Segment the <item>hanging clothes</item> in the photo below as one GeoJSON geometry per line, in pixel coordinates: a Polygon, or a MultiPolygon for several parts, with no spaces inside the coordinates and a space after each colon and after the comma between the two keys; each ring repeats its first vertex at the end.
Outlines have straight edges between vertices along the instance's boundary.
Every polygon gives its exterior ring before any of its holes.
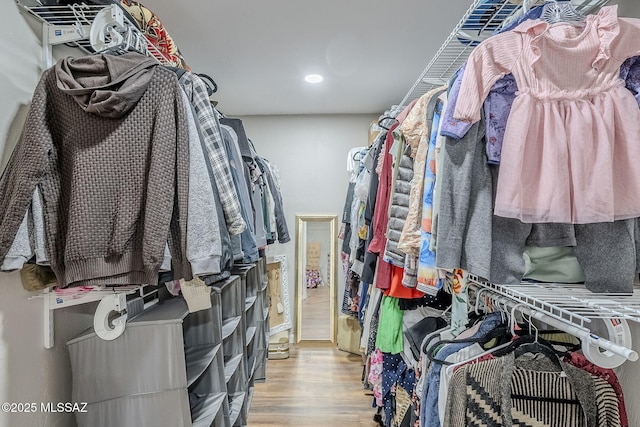
{"type": "Polygon", "coordinates": [[[213,187],[207,168],[200,135],[194,117],[195,112],[191,108],[187,95],[181,91],[187,120],[189,136],[189,180],[188,203],[187,232],[187,257],[191,265],[193,274],[198,275],[219,274],[221,269],[222,245],[213,187]]]}
{"type": "Polygon", "coordinates": [[[190,69],[172,37],[167,31],[159,17],[149,9],[137,1],[131,0],[122,0],[114,2],[119,4],[129,15],[148,41],[160,52],[167,64],[188,70],[190,69]]]}
{"type": "Polygon", "coordinates": [[[420,232],[422,209],[422,197],[424,193],[424,176],[433,116],[438,97],[445,89],[439,88],[431,91],[421,97],[414,106],[405,120],[400,127],[414,158],[414,174],[412,178],[408,213],[399,242],[398,248],[407,254],[418,256],[420,251],[420,245],[421,237],[420,232]]]}
{"type": "MultiPolygon", "coordinates": [[[[376,197],[376,205],[373,220],[373,237],[368,247],[367,251],[379,254],[382,253],[386,244],[386,239],[385,235],[389,219],[388,210],[391,193],[391,183],[392,161],[391,150],[393,142],[392,130],[399,125],[395,124],[387,134],[384,146],[384,150],[381,150],[381,154],[382,160],[378,159],[378,166],[380,169],[378,191],[376,197]]],[[[383,260],[378,263],[378,269],[375,284],[379,289],[389,289],[391,278],[391,264],[383,260]]]]}
{"type": "Polygon", "coordinates": [[[640,111],[635,100],[619,78],[619,67],[625,59],[640,53],[635,40],[640,33],[640,19],[617,18],[617,6],[605,6],[595,15],[589,15],[583,31],[569,25],[552,26],[540,21],[527,21],[509,32],[495,36],[483,42],[472,52],[467,65],[454,115],[456,119],[473,122],[479,120],[479,110],[491,87],[501,77],[512,71],[521,93],[516,97],[505,132],[505,139],[510,142],[504,145],[495,208],[495,215],[516,218],[526,222],[585,223],[604,222],[640,216],[640,200],[635,196],[640,190],[640,172],[635,165],[635,159],[640,158],[640,145],[627,143],[640,133],[640,111]]]}
{"type": "Polygon", "coordinates": [[[519,361],[512,353],[501,358],[464,366],[456,371],[450,384],[444,424],[452,427],[473,425],[471,420],[482,420],[484,426],[505,426],[512,425],[531,426],[544,425],[552,427],[575,426],[620,426],[620,420],[615,393],[612,387],[604,380],[566,363],[560,362],[561,370],[546,358],[519,361]],[[494,405],[486,405],[490,401],[494,405]]]}
{"type": "Polygon", "coordinates": [[[439,277],[436,267],[436,254],[431,250],[433,201],[433,193],[435,188],[436,156],[436,142],[440,119],[442,104],[438,101],[435,106],[432,126],[424,172],[422,205],[421,236],[421,241],[420,252],[418,260],[418,275],[417,273],[418,290],[431,295],[435,295],[442,287],[443,282],[439,277]]]}
{"type": "Polygon", "coordinates": [[[273,231],[274,235],[273,240],[283,244],[289,242],[291,239],[288,229],[284,212],[284,208],[279,183],[274,176],[274,173],[269,162],[265,159],[256,155],[255,156],[256,161],[262,172],[262,176],[266,179],[268,193],[273,201],[273,210],[274,220],[276,227],[273,231]]]}
{"type": "Polygon", "coordinates": [[[132,52],[120,56],[98,55],[60,60],[55,66],[45,71],[36,89],[24,131],[0,183],[3,204],[0,216],[0,259],[4,258],[29,205],[36,185],[40,188],[43,199],[45,227],[51,265],[62,286],[107,276],[117,276],[111,283],[156,283],[168,235],[175,269],[184,279],[192,279],[191,268],[186,257],[186,227],[188,180],[188,136],[182,96],[173,73],[159,66],[154,60],[132,52]],[[129,144],[132,139],[148,142],[144,144],[129,144]],[[141,215],[149,220],[143,223],[138,220],[141,215]],[[92,150],[79,149],[91,145],[92,150]]]}
{"type": "Polygon", "coordinates": [[[207,159],[213,171],[228,228],[231,235],[240,234],[246,227],[240,208],[240,204],[231,175],[228,155],[225,150],[224,143],[220,131],[220,125],[209,100],[206,86],[199,77],[187,71],[180,71],[178,81],[187,95],[195,111],[204,137],[207,159]]]}
{"type": "Polygon", "coordinates": [[[244,169],[244,164],[242,160],[238,144],[238,137],[233,128],[225,125],[221,125],[221,133],[226,150],[229,155],[230,169],[235,189],[238,195],[240,204],[242,217],[248,227],[238,236],[234,236],[234,243],[237,249],[233,252],[238,255],[238,259],[245,263],[257,262],[259,256],[257,246],[254,235],[255,234],[252,213],[251,201],[248,190],[249,186],[246,180],[244,169]]]}

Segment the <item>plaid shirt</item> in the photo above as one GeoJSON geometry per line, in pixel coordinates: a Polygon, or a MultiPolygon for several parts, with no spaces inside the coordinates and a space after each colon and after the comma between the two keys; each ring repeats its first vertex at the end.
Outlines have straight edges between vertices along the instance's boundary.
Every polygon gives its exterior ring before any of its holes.
{"type": "Polygon", "coordinates": [[[225,150],[218,120],[210,102],[206,86],[197,75],[185,71],[179,78],[179,82],[192,104],[202,131],[207,159],[211,165],[214,181],[218,190],[228,230],[231,235],[237,235],[244,231],[246,226],[241,214],[240,202],[233,183],[230,169],[229,158],[225,150]]]}

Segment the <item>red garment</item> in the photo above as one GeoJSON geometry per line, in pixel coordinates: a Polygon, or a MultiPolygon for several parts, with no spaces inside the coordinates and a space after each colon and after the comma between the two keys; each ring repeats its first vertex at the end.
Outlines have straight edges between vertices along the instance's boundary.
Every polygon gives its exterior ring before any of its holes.
{"type": "Polygon", "coordinates": [[[383,290],[387,290],[391,287],[391,283],[392,269],[391,270],[392,265],[380,258],[378,261],[378,264],[375,279],[375,284],[376,288],[383,290]]]}
{"type": "MultiPolygon", "coordinates": [[[[386,231],[389,218],[388,214],[391,192],[392,168],[392,158],[390,151],[394,141],[392,131],[399,125],[396,124],[391,127],[386,136],[385,149],[385,153],[382,159],[382,164],[378,188],[376,196],[376,204],[372,224],[373,237],[367,249],[370,253],[382,254],[386,245],[386,231]]],[[[389,289],[391,282],[391,265],[379,258],[375,286],[380,289],[389,289]]]]}
{"type": "Polygon", "coordinates": [[[392,164],[393,160],[390,153],[394,140],[392,132],[399,125],[395,124],[390,129],[387,134],[385,142],[385,153],[383,160],[376,197],[376,204],[373,219],[373,237],[368,247],[367,251],[378,254],[383,253],[386,243],[386,234],[389,217],[388,212],[391,194],[392,178],[392,164]]]}
{"type": "Polygon", "coordinates": [[[385,295],[401,299],[411,299],[422,298],[425,294],[415,288],[411,288],[405,287],[402,283],[404,272],[404,268],[392,265],[391,266],[391,281],[390,288],[384,293],[385,295]]]}

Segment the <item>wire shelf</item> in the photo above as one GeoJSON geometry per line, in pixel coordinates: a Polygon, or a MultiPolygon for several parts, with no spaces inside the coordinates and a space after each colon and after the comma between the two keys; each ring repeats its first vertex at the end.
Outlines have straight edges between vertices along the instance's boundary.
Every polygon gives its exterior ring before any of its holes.
{"type": "Polygon", "coordinates": [[[586,289],[583,285],[569,284],[541,284],[499,285],[487,282],[470,274],[470,281],[482,288],[490,290],[512,300],[548,315],[561,321],[571,323],[581,328],[585,328],[594,319],[624,319],[629,321],[640,322],[640,289],[635,288],[632,294],[613,293],[607,294],[596,294],[586,289]]]}
{"type": "MultiPolygon", "coordinates": [[[[485,0],[474,0],[466,12],[423,71],[400,103],[401,106],[405,106],[435,88],[447,84],[458,69],[465,63],[473,48],[506,23],[522,14],[522,5],[516,5],[507,0],[486,2],[485,0]]],[[[573,2],[577,11],[586,15],[605,5],[610,0],[579,0],[573,2]]]]}
{"type": "MultiPolygon", "coordinates": [[[[90,44],[89,37],[91,26],[98,13],[107,7],[121,7],[117,4],[109,5],[93,5],[79,4],[64,6],[28,6],[21,3],[20,0],[16,0],[16,4],[25,12],[53,30],[53,37],[63,35],[63,31],[70,32],[75,31],[77,38],[78,39],[63,43],[79,48],[87,54],[96,53],[90,44]]],[[[167,60],[160,50],[145,37],[146,45],[147,55],[153,57],[163,64],[167,65],[167,60]]],[[[128,19],[126,12],[124,18],[136,33],[141,33],[135,23],[128,19]]],[[[49,42],[53,44],[54,41],[50,37],[49,42]]]]}
{"type": "Polygon", "coordinates": [[[44,23],[55,25],[73,25],[77,23],[79,18],[81,19],[82,15],[86,18],[85,25],[90,25],[97,14],[106,6],[102,5],[86,5],[84,4],[76,6],[29,6],[23,5],[20,1],[16,0],[17,5],[39,20],[44,23]]]}

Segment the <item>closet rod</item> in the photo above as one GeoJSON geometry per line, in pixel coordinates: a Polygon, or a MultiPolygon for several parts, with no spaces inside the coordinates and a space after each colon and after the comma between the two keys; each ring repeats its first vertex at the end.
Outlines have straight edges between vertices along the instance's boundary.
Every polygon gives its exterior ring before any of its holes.
{"type": "Polygon", "coordinates": [[[550,326],[555,327],[581,339],[584,342],[590,343],[605,350],[610,351],[630,361],[637,361],[639,357],[637,352],[631,349],[624,347],[606,339],[593,334],[589,331],[567,323],[562,322],[539,311],[530,309],[531,308],[522,305],[518,310],[550,326]]]}

